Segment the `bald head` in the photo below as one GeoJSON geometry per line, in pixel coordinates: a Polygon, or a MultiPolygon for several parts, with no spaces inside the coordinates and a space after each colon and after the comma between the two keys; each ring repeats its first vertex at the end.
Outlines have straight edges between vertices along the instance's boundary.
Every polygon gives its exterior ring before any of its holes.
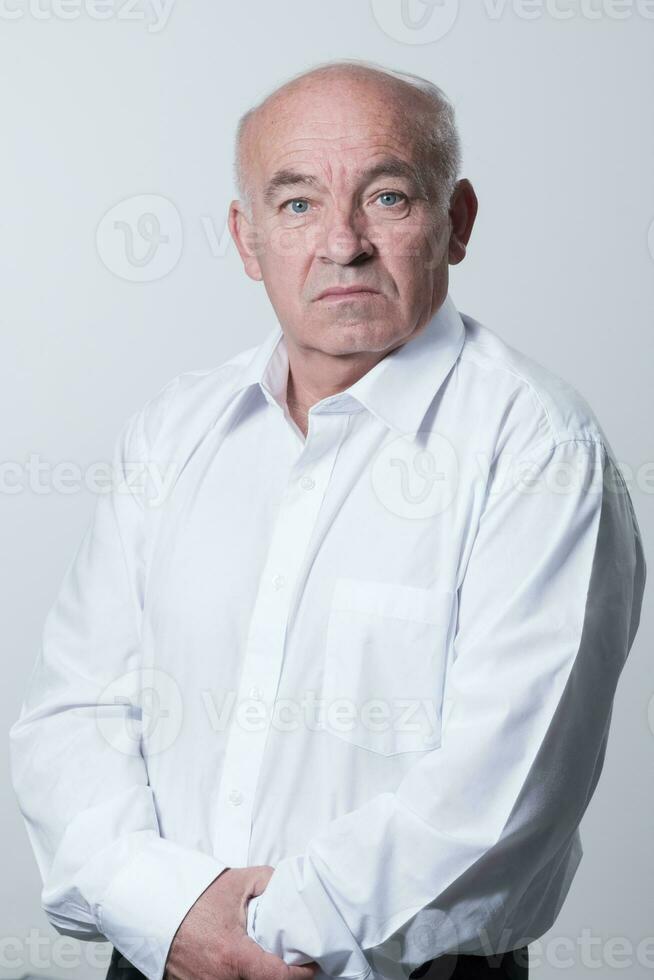
{"type": "Polygon", "coordinates": [[[252,218],[257,190],[256,182],[261,155],[261,147],[275,137],[291,117],[301,118],[304,109],[309,113],[319,98],[330,105],[335,135],[354,137],[356,130],[356,108],[359,103],[380,112],[380,119],[392,120],[396,131],[406,143],[412,145],[417,174],[423,190],[439,213],[446,211],[460,168],[460,145],[451,104],[442,91],[430,81],[408,73],[398,72],[370,62],[351,60],[326,62],[293,77],[270,93],[241,117],[237,126],[234,169],[238,194],[248,214],[252,218]]]}

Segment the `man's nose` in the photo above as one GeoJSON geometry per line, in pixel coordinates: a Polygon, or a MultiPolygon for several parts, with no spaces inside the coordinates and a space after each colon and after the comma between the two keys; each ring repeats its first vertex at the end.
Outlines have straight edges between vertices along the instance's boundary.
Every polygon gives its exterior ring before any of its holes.
{"type": "Polygon", "coordinates": [[[317,257],[342,265],[347,265],[358,259],[362,260],[372,255],[374,248],[361,215],[344,209],[338,209],[331,212],[326,218],[317,244],[316,253],[317,257]]]}

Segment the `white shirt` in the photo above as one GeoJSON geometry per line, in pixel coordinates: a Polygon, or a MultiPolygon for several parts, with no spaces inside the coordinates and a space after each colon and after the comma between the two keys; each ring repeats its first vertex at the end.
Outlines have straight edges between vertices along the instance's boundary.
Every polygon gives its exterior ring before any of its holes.
{"type": "Polygon", "coordinates": [[[12,779],[43,880],[42,907],[58,933],[111,942],[151,980],[159,980],[176,929],[194,902],[223,868],[268,864],[276,868],[264,893],[248,903],[248,934],[291,964],[317,960],[324,976],[355,978],[401,975],[445,951],[488,954],[520,946],[542,935],[555,920],[582,855],[578,826],[601,772],[616,685],[637,628],[646,573],[639,527],[613,452],[594,414],[578,392],[475,320],[458,314],[449,296],[423,332],[385,357],[355,384],[311,407],[306,441],[284,403],[289,358],[277,320],[262,343],[209,370],[186,372],[173,379],[125,423],[116,444],[114,465],[125,481],[102,496],[45,623],[43,641],[11,739],[12,779]]]}

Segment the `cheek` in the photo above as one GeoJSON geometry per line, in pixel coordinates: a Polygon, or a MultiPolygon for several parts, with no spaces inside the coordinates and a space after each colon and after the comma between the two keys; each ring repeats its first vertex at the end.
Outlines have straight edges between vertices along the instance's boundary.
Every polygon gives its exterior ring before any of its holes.
{"type": "Polygon", "coordinates": [[[377,243],[380,253],[389,269],[396,270],[398,274],[410,279],[417,278],[440,264],[445,248],[445,237],[442,232],[430,231],[421,225],[400,222],[395,226],[385,228],[378,238],[377,243]]]}
{"type": "Polygon", "coordinates": [[[269,229],[266,238],[265,247],[262,251],[263,262],[268,268],[276,270],[283,277],[288,277],[292,270],[303,268],[311,254],[311,246],[309,230],[297,227],[291,228],[280,225],[269,229]]]}
{"type": "Polygon", "coordinates": [[[306,283],[310,273],[311,261],[297,248],[274,248],[268,247],[260,259],[260,266],[267,293],[278,311],[290,316],[305,303],[306,283]]]}

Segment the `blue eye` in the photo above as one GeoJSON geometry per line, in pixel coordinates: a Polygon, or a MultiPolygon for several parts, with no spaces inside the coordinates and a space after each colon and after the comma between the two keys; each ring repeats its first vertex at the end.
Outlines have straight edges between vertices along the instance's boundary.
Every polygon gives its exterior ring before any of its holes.
{"type": "MultiPolygon", "coordinates": [[[[381,200],[383,198],[404,198],[404,195],[400,194],[397,192],[383,192],[378,196],[378,200],[381,200]]],[[[393,206],[395,202],[391,201],[389,206],[393,206]]]]}
{"type": "MultiPolygon", "coordinates": [[[[285,202],[282,206],[283,210],[287,210],[287,212],[296,215],[302,215],[308,212],[309,202],[305,199],[299,198],[297,199],[291,199],[285,202]],[[290,212],[288,210],[290,204],[290,212]]],[[[384,208],[389,209],[396,206],[397,202],[406,201],[406,195],[399,192],[381,192],[376,199],[384,201],[384,208]]]]}
{"type": "MultiPolygon", "coordinates": [[[[285,203],[284,207],[285,209],[289,203],[292,207],[297,204],[307,207],[309,203],[304,199],[293,199],[285,203]]],[[[291,213],[296,214],[304,214],[307,212],[304,210],[293,210],[293,208],[291,213]]]]}

